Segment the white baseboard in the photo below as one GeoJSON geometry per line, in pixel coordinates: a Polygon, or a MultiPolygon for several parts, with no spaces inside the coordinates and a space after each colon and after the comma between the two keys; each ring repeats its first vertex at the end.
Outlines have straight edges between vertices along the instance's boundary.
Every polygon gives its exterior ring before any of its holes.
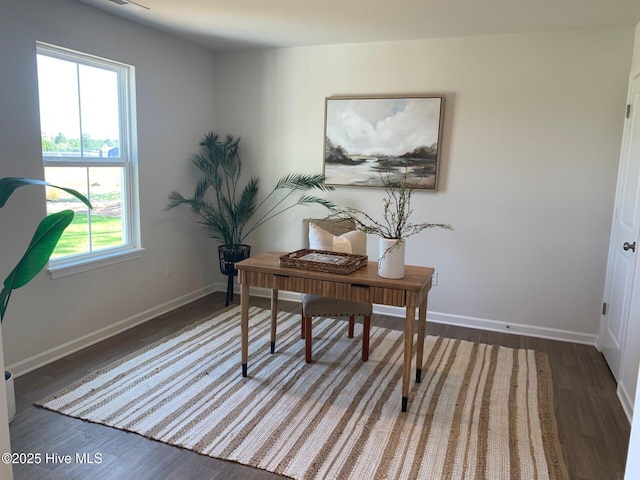
{"type": "MultiPolygon", "coordinates": [[[[597,335],[593,335],[558,329],[522,324],[512,324],[494,320],[428,311],[427,320],[431,322],[496,332],[514,334],[595,346],[597,339],[597,335]]],[[[403,318],[406,310],[402,307],[397,307],[381,305],[374,305],[374,313],[403,318]]],[[[291,292],[280,292],[279,299],[300,302],[300,294],[291,292]]],[[[256,296],[270,298],[271,290],[262,288],[250,288],[250,294],[256,296]]]]}
{"type": "MultiPolygon", "coordinates": [[[[10,365],[5,366],[17,377],[104,340],[211,293],[220,291],[226,292],[226,282],[219,282],[182,296],[120,321],[114,324],[78,338],[59,346],[10,365]]],[[[582,333],[529,325],[513,324],[493,320],[428,311],[427,316],[428,321],[438,323],[490,331],[515,334],[582,344],[595,345],[597,340],[597,335],[590,335],[582,333]]],[[[398,317],[405,317],[404,308],[379,305],[374,305],[374,313],[398,317]]],[[[282,291],[278,298],[285,301],[300,302],[300,293],[282,291]]],[[[250,294],[260,297],[271,298],[271,290],[262,288],[250,288],[250,294]]],[[[630,405],[619,389],[619,395],[628,417],[630,405]]],[[[237,283],[234,287],[236,294],[239,289],[237,283]]]]}
{"type": "Polygon", "coordinates": [[[5,366],[6,370],[10,370],[18,377],[52,362],[109,338],[170,311],[216,291],[226,291],[226,283],[223,288],[220,284],[213,284],[154,307],[101,329],[73,340],[64,344],[10,365],[5,366]]]}
{"type": "Polygon", "coordinates": [[[506,322],[488,319],[428,311],[428,320],[432,322],[503,333],[513,334],[540,338],[595,346],[597,339],[597,335],[533,325],[521,324],[514,324],[506,322]]]}
{"type": "Polygon", "coordinates": [[[631,397],[629,393],[626,389],[623,383],[619,382],[617,386],[617,395],[619,399],[626,416],[630,424],[632,423],[633,412],[634,408],[634,401],[631,397]]]}

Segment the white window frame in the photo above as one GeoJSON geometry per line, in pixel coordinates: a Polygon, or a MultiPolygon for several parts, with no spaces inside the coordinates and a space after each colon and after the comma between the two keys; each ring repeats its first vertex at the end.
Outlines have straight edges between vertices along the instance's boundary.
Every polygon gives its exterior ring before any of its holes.
{"type": "Polygon", "coordinates": [[[91,157],[57,157],[42,156],[44,167],[72,167],[76,166],[91,167],[122,167],[124,172],[123,181],[122,215],[123,219],[123,244],[116,247],[101,249],[97,251],[51,259],[47,266],[52,278],[57,278],[141,257],[143,250],[141,243],[139,204],[137,146],[135,100],[135,70],[133,66],[37,41],[36,48],[37,54],[113,71],[118,74],[119,115],[120,125],[119,140],[120,158],[107,160],[98,156],[94,161],[91,157]]]}

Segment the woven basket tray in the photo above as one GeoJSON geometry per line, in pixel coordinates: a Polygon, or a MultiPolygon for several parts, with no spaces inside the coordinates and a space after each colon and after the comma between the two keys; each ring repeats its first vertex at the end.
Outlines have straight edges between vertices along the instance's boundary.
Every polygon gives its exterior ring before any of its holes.
{"type": "Polygon", "coordinates": [[[302,249],[280,256],[280,265],[284,267],[298,268],[302,269],[341,274],[349,274],[367,264],[367,256],[320,250],[302,249]]]}

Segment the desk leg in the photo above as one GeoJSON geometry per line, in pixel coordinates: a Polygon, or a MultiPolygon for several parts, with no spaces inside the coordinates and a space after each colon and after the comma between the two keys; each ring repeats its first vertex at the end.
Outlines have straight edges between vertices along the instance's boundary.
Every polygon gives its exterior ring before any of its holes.
{"type": "Polygon", "coordinates": [[[415,310],[415,306],[407,306],[406,309],[405,328],[404,337],[404,352],[403,375],[402,400],[402,412],[406,412],[407,410],[410,385],[410,378],[412,354],[414,328],[415,310]]]}
{"type": "Polygon", "coordinates": [[[425,301],[421,304],[419,308],[418,327],[418,336],[416,369],[416,382],[421,384],[421,376],[423,364],[423,357],[424,343],[426,328],[427,299],[425,297],[425,301]]]}
{"type": "Polygon", "coordinates": [[[270,353],[273,354],[275,353],[276,333],[277,315],[278,309],[278,288],[272,288],[271,303],[271,348],[270,353]]]}
{"type": "Polygon", "coordinates": [[[247,282],[243,282],[241,285],[241,350],[242,372],[242,377],[247,377],[248,349],[248,328],[249,306],[249,287],[247,282]]]}

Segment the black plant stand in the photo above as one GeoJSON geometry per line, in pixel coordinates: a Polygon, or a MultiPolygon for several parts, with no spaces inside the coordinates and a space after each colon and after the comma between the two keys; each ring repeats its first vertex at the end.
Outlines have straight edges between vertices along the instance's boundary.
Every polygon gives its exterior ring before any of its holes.
{"type": "Polygon", "coordinates": [[[249,258],[251,249],[249,245],[240,244],[236,245],[222,245],[218,246],[219,259],[220,269],[222,273],[228,276],[227,290],[226,294],[225,307],[229,305],[233,298],[233,289],[234,277],[238,275],[238,271],[235,268],[235,264],[247,258],[249,258]]]}

